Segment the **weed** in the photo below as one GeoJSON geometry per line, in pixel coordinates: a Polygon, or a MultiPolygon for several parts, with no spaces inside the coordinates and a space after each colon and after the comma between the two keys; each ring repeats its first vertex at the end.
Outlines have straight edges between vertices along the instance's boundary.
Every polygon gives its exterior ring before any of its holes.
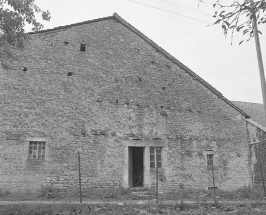
{"type": "MultiPolygon", "coordinates": [[[[172,191],[164,194],[164,199],[173,200],[180,200],[184,199],[195,200],[203,201],[212,200],[213,196],[213,192],[202,189],[181,188],[172,191]]],[[[262,191],[260,190],[251,189],[250,187],[243,187],[236,190],[230,191],[218,190],[217,188],[216,193],[216,197],[223,199],[230,200],[241,200],[250,199],[254,200],[257,199],[261,199],[264,195],[262,191]]]]}
{"type": "Polygon", "coordinates": [[[41,185],[41,188],[38,196],[41,198],[48,199],[55,198],[58,193],[57,189],[52,185],[48,184],[50,185],[41,185]]]}

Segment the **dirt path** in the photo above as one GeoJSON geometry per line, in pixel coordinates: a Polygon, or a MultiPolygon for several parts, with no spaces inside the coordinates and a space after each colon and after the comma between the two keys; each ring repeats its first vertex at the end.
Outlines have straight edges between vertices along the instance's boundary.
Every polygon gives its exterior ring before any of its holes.
{"type": "MultiPolygon", "coordinates": [[[[154,204],[157,202],[154,200],[83,200],[82,204],[87,205],[109,204],[127,205],[129,204],[131,205],[148,204],[154,204]]],[[[71,204],[75,205],[81,203],[78,201],[70,201],[50,200],[46,200],[26,201],[1,201],[0,199],[0,205],[14,205],[41,204],[53,204],[51,205],[58,204],[67,204],[71,205],[71,204]]],[[[238,201],[234,201],[218,200],[219,205],[220,204],[232,205],[249,204],[266,204],[266,200],[257,200],[253,201],[247,200],[238,201]]],[[[185,200],[184,203],[187,204],[205,204],[203,203],[211,204],[215,202],[213,201],[201,201],[203,202],[185,200]]],[[[166,200],[164,201],[159,201],[159,203],[167,204],[171,204],[180,203],[180,201],[166,200]]]]}

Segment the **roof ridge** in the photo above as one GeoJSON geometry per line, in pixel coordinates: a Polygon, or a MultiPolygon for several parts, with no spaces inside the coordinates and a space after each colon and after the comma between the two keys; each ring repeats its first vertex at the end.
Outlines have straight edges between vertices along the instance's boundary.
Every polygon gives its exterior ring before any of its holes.
{"type": "Polygon", "coordinates": [[[110,19],[114,19],[114,16],[107,16],[109,17],[105,17],[89,20],[85,21],[72,24],[61,26],[56,27],[54,28],[42,30],[34,32],[29,32],[27,33],[31,35],[34,34],[43,33],[53,31],[59,30],[72,27],[75,26],[86,24],[88,24],[101,21],[110,19]]]}

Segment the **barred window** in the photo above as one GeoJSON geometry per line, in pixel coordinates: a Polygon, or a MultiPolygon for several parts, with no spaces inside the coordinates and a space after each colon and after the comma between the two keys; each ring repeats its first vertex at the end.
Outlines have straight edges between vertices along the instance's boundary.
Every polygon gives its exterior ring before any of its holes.
{"type": "Polygon", "coordinates": [[[161,157],[162,151],[162,147],[150,147],[150,168],[156,168],[156,164],[158,161],[158,168],[162,168],[162,155],[161,157]]]}
{"type": "Polygon", "coordinates": [[[212,154],[207,154],[207,166],[211,168],[213,165],[213,159],[214,155],[212,154]]]}
{"type": "Polygon", "coordinates": [[[29,144],[29,160],[44,160],[45,158],[45,154],[46,142],[42,141],[30,141],[29,144]]]}

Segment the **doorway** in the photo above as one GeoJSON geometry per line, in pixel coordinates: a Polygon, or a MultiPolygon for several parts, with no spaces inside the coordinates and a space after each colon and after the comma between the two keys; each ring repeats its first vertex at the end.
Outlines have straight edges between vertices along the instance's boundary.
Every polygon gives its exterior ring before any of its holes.
{"type": "Polygon", "coordinates": [[[144,173],[144,167],[143,163],[144,151],[144,147],[128,147],[129,153],[129,157],[128,155],[129,161],[129,178],[128,176],[129,182],[129,186],[132,187],[142,187],[143,185],[144,179],[143,181],[144,173]]]}

